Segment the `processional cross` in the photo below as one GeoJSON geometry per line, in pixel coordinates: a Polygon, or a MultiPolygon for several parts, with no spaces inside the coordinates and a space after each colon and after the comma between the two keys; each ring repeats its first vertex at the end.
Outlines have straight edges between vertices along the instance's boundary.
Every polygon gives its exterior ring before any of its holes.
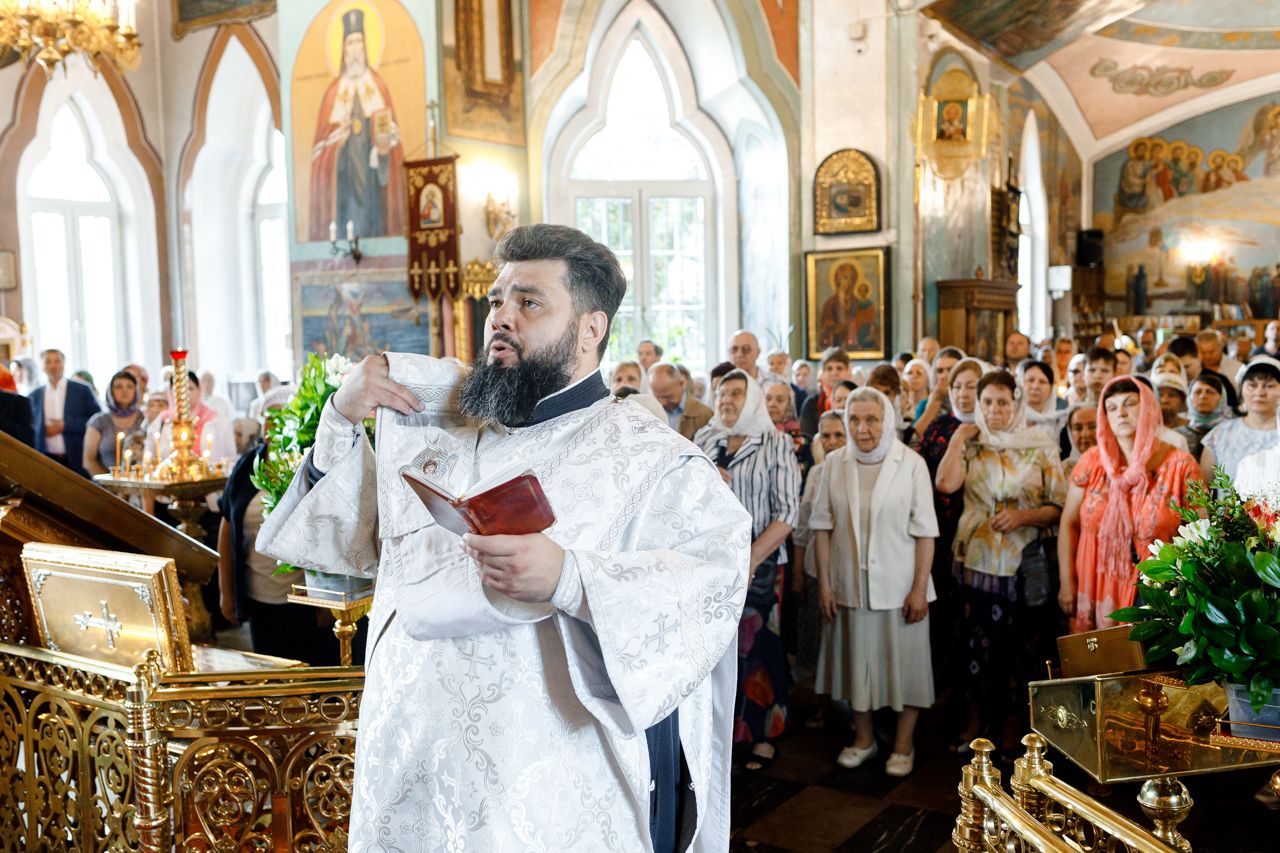
{"type": "Polygon", "coordinates": [[[102,628],[107,635],[108,648],[113,650],[116,646],[116,637],[121,633],[122,625],[116,616],[110,613],[107,601],[100,601],[102,617],[94,616],[88,611],[75,615],[74,620],[82,631],[87,631],[91,628],[102,628]]]}

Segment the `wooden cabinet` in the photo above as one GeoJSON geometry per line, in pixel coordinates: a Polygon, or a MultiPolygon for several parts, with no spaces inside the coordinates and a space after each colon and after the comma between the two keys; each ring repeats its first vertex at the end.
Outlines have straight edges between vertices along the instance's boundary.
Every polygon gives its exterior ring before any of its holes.
{"type": "Polygon", "coordinates": [[[963,279],[937,281],[939,314],[938,321],[939,339],[943,346],[958,346],[969,355],[994,363],[1003,362],[1005,338],[1015,328],[1018,282],[1009,280],[963,279]]]}

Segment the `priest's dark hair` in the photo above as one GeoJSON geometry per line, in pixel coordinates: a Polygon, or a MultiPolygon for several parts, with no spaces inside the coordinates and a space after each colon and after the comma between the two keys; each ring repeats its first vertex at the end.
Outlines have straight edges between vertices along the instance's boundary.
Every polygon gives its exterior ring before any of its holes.
{"type": "Polygon", "coordinates": [[[598,348],[598,355],[603,356],[607,348],[613,318],[625,294],[627,283],[617,258],[608,247],[593,240],[583,232],[567,226],[548,224],[534,224],[515,228],[502,238],[495,251],[495,260],[499,265],[509,262],[560,260],[568,266],[566,286],[570,292],[577,317],[596,311],[604,312],[609,324],[598,348]]]}

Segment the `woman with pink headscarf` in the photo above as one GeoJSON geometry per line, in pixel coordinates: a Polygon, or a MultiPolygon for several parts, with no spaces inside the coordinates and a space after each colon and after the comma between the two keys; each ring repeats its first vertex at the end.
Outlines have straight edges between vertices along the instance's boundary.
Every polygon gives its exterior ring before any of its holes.
{"type": "Polygon", "coordinates": [[[1202,480],[1196,459],[1160,440],[1161,412],[1154,394],[1143,384],[1121,375],[1103,388],[1097,414],[1097,445],[1084,453],[1072,472],[1058,540],[1060,583],[1059,605],[1071,619],[1071,632],[1076,633],[1115,625],[1108,614],[1133,604],[1137,590],[1137,563],[1144,559],[1149,545],[1157,539],[1170,540],[1182,521],[1170,503],[1184,506],[1189,482],[1202,480]]]}

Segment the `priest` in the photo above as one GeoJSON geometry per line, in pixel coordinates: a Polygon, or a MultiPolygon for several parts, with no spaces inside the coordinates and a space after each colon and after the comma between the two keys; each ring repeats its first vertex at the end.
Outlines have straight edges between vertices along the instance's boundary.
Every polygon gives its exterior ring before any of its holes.
{"type": "Polygon", "coordinates": [[[563,226],[535,225],[514,229],[499,245],[500,274],[491,291],[483,348],[471,373],[432,358],[394,354],[366,358],[345,380],[324,411],[316,442],[289,490],[260,531],[258,550],[295,565],[377,578],[357,751],[349,850],[356,851],[510,850],[725,851],[729,842],[729,789],[737,629],[749,573],[750,519],[703,453],[646,411],[609,394],[598,371],[613,317],[625,293],[626,280],[613,253],[580,232],[563,226]],[[543,533],[515,536],[456,535],[436,524],[398,472],[406,464],[455,493],[530,471],[538,478],[556,519],[543,533]],[[359,422],[376,410],[375,454],[359,422]]]}

